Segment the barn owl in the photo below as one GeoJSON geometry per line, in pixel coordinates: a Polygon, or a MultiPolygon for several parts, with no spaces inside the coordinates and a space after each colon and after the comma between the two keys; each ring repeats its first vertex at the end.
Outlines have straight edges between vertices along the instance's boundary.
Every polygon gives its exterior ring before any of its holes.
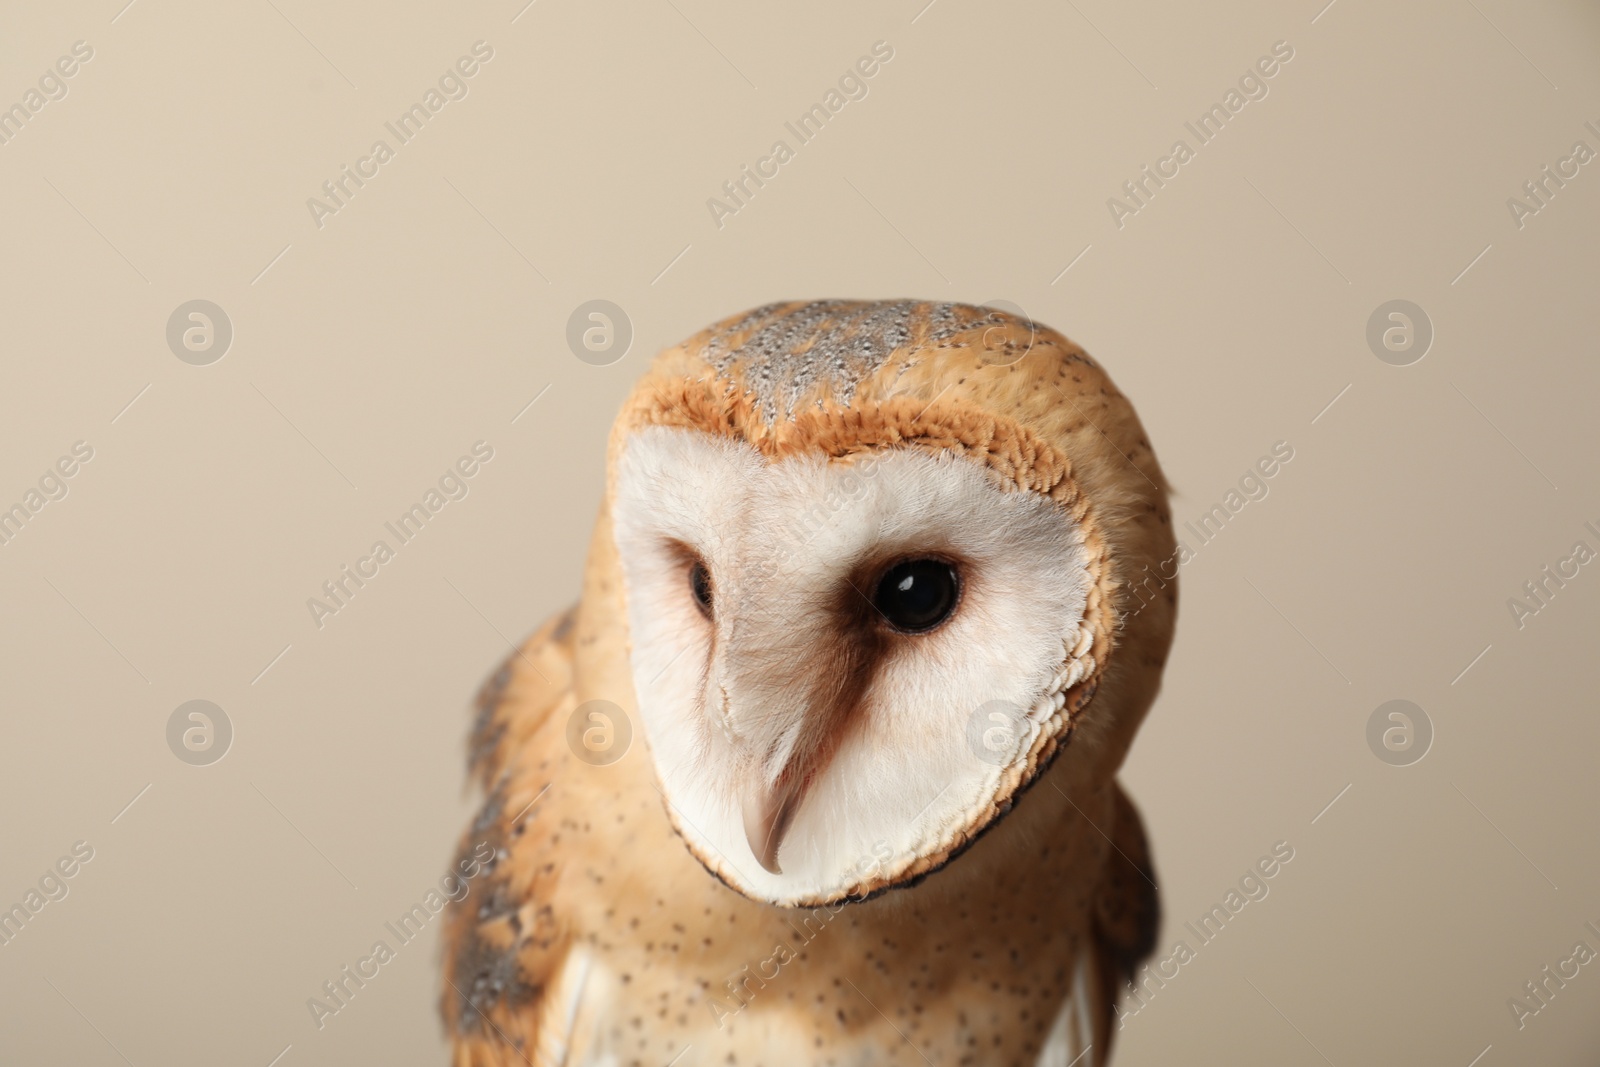
{"type": "Polygon", "coordinates": [[[460,843],[464,855],[487,844],[495,857],[446,921],[442,1010],[457,1067],[587,1065],[1105,1064],[1114,1037],[1117,995],[1154,941],[1160,906],[1141,820],[1114,777],[1158,688],[1175,618],[1175,583],[1161,566],[1174,552],[1163,476],[1134,411],[1097,363],[1055,331],[999,310],[943,303],[822,301],[767,306],[723,321],[657,357],[623,406],[608,442],[607,487],[577,605],[533,634],[481,689],[469,760],[487,800],[460,843]]]}

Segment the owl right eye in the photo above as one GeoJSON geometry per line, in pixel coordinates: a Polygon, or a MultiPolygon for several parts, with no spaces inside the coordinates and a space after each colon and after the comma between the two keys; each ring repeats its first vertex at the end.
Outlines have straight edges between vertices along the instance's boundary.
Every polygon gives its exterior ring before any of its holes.
{"type": "Polygon", "coordinates": [[[691,593],[702,615],[709,620],[712,618],[713,591],[709,571],[703,562],[696,560],[689,570],[689,582],[691,593]]]}

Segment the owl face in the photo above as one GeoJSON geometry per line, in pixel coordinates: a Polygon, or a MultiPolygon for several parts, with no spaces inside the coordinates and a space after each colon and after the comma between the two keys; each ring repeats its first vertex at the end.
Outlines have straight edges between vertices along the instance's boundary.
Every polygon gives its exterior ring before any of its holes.
{"type": "Polygon", "coordinates": [[[1066,743],[1099,683],[1115,631],[1109,543],[1062,444],[1058,407],[1046,402],[1037,375],[1078,376],[1078,388],[1122,405],[1094,364],[1058,335],[999,313],[955,305],[821,302],[772,306],[731,319],[660,356],[620,415],[611,443],[608,509],[626,615],[636,704],[670,818],[692,853],[728,885],[754,899],[790,906],[830,903],[906,884],[942,866],[997,820],[1066,743]],[[1032,376],[989,357],[996,340],[1033,360],[1032,376]]]}
{"type": "Polygon", "coordinates": [[[1044,722],[1061,708],[1063,673],[1079,634],[1091,583],[1081,532],[1053,500],[1003,483],[982,463],[919,447],[887,448],[836,458],[804,453],[770,461],[748,442],[678,427],[652,426],[630,434],[617,467],[614,522],[627,596],[636,697],[664,792],[680,831],[712,869],[747,895],[777,903],[820,903],[895,883],[972,831],[970,813],[989,810],[1009,771],[1028,755],[1044,722]]]}

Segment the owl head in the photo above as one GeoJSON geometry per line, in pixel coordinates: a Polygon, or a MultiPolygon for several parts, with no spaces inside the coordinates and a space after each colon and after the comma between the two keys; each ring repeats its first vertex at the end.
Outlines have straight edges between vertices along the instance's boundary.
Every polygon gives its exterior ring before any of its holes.
{"type": "Polygon", "coordinates": [[[1053,331],[1004,312],[948,303],[822,301],[767,306],[724,321],[659,355],[622,410],[611,437],[606,515],[598,535],[614,555],[625,612],[635,705],[670,819],[691,852],[714,874],[747,897],[791,907],[859,899],[927,877],[997,824],[1070,742],[1089,773],[1113,773],[1154,693],[1168,643],[1175,595],[1164,481],[1131,407],[1086,353],[1053,331]]]}

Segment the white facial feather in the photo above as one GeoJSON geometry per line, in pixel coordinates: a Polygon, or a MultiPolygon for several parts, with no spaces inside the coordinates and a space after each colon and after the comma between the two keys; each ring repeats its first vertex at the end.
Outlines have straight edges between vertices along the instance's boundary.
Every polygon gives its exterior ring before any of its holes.
{"type": "Polygon", "coordinates": [[[769,463],[750,445],[689,430],[651,426],[629,436],[617,469],[613,519],[623,570],[639,710],[667,799],[685,836],[708,864],[749,895],[783,904],[841,898],[865,882],[894,879],[920,857],[937,853],[999,792],[1002,767],[1025,756],[1041,722],[1060,707],[1061,672],[1082,625],[1089,582],[1081,533],[1052,501],[1003,485],[977,461],[899,448],[843,462],[810,454],[769,463]],[[872,563],[931,556],[959,560],[962,600],[945,624],[926,634],[890,634],[822,770],[811,783],[781,847],[782,874],[765,870],[753,855],[741,817],[741,796],[810,723],[810,700],[851,635],[839,631],[838,606],[875,593],[848,584],[872,563]],[[981,707],[998,700],[1028,712],[1014,736],[973,721],[981,707]],[[694,556],[706,562],[713,586],[714,622],[704,619],[691,595],[688,568],[694,556]],[[972,741],[986,731],[990,746],[984,759],[972,741]]]}

